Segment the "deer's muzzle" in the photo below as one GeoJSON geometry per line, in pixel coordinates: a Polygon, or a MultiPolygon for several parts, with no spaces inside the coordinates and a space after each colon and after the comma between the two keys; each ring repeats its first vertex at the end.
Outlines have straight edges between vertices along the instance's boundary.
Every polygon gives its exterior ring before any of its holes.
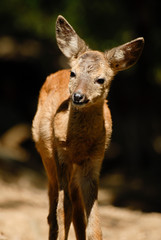
{"type": "Polygon", "coordinates": [[[85,94],[84,94],[79,91],[72,94],[72,100],[75,105],[82,105],[88,103],[89,100],[87,99],[85,94]]]}

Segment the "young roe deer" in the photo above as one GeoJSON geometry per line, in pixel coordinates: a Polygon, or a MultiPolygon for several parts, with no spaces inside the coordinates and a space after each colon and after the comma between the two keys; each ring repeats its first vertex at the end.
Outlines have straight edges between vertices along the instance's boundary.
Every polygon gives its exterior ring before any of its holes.
{"type": "Polygon", "coordinates": [[[71,70],[62,70],[48,76],[40,92],[37,112],[33,121],[33,126],[32,130],[37,149],[41,156],[48,177],[49,187],[49,209],[48,222],[50,227],[49,234],[49,239],[53,240],[57,239],[64,240],[68,239],[68,233],[71,222],[73,222],[77,240],[98,240],[102,239],[99,216],[97,208],[97,200],[99,176],[105,150],[109,145],[112,129],[111,115],[106,100],[112,79],[117,72],[128,68],[135,64],[141,54],[144,43],[144,38],[138,38],[125,44],[104,52],[95,51],[91,50],[77,34],[70,24],[62,16],[58,16],[56,23],[56,35],[58,46],[65,56],[70,59],[71,70]]]}

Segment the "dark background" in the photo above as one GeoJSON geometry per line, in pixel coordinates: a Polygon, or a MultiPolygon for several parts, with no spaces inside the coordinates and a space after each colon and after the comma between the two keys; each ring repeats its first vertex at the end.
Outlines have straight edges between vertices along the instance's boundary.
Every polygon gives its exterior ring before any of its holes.
{"type": "Polygon", "coordinates": [[[41,161],[32,141],[30,131],[32,120],[36,111],[37,100],[39,91],[47,75],[65,67],[67,62],[57,47],[55,37],[55,18],[60,14],[64,16],[91,48],[103,51],[107,49],[124,43],[141,36],[145,37],[145,46],[140,61],[131,69],[120,73],[114,78],[109,96],[109,105],[112,113],[113,123],[113,134],[110,148],[106,155],[101,174],[102,178],[109,174],[121,174],[124,179],[123,186],[116,192],[112,204],[117,206],[128,207],[145,211],[156,211],[161,212],[161,55],[161,20],[160,16],[161,4],[160,0],[137,0],[133,1],[105,0],[100,1],[96,0],[91,1],[79,0],[61,0],[57,1],[41,0],[0,0],[0,7],[0,175],[6,182],[11,178],[19,175],[22,169],[31,169],[43,177],[44,173],[41,161]]]}

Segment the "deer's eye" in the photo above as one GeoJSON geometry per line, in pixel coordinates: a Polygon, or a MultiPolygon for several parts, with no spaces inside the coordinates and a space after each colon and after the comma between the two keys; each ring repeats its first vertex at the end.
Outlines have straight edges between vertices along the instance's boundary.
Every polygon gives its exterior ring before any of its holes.
{"type": "Polygon", "coordinates": [[[70,73],[70,77],[73,77],[71,78],[76,77],[76,75],[72,70],[70,73]]]}
{"type": "Polygon", "coordinates": [[[103,84],[105,81],[105,79],[104,78],[100,78],[95,81],[99,84],[103,84]]]}

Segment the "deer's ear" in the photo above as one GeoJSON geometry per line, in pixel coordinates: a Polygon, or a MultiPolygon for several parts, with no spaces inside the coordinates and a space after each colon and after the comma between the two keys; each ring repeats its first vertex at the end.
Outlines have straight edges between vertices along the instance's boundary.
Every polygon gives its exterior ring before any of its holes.
{"type": "Polygon", "coordinates": [[[140,37],[132,41],[117,47],[105,52],[105,56],[108,61],[109,64],[112,69],[117,72],[117,71],[121,71],[129,68],[135,64],[139,58],[142,52],[144,44],[144,38],[140,37]]]}
{"type": "Polygon", "coordinates": [[[59,15],[56,22],[56,35],[57,43],[60,49],[65,56],[69,58],[73,57],[77,58],[81,53],[85,52],[88,48],[83,40],[80,38],[72,27],[63,16],[59,15]]]}

